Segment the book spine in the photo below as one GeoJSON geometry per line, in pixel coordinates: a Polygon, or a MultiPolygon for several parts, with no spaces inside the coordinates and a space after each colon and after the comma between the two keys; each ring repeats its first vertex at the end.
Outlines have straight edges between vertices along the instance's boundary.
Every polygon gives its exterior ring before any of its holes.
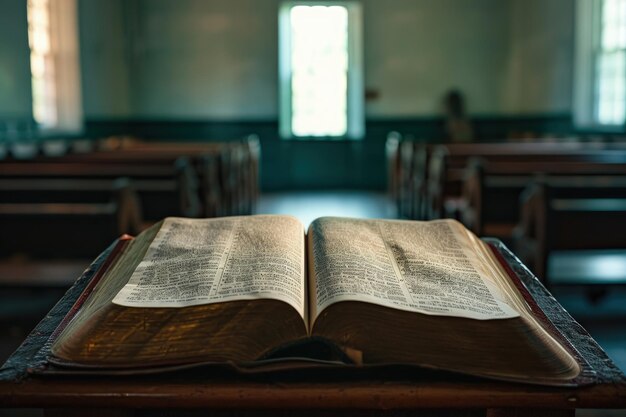
{"type": "Polygon", "coordinates": [[[49,339],[49,343],[52,343],[74,318],[80,310],[85,301],[105,274],[118,258],[133,238],[130,236],[125,234],[118,239],[113,249],[109,255],[99,268],[68,312],[51,335],[49,339]]]}
{"type": "Polygon", "coordinates": [[[589,364],[571,342],[555,325],[549,318],[517,274],[510,265],[496,246],[491,243],[487,243],[490,249],[498,261],[504,268],[512,282],[521,294],[531,310],[531,311],[542,327],[566,349],[569,354],[577,361],[581,368],[581,374],[571,382],[576,385],[586,385],[594,382],[593,376],[595,373],[589,364]]]}

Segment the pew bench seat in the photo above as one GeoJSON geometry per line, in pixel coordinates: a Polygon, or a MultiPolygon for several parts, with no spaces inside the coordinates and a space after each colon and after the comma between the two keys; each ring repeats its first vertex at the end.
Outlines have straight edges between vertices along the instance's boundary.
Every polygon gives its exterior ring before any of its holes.
{"type": "Polygon", "coordinates": [[[522,195],[521,220],[515,232],[516,247],[518,254],[531,267],[538,277],[551,284],[556,283],[595,284],[600,283],[607,284],[626,283],[626,259],[623,255],[626,251],[626,186],[621,177],[616,179],[612,185],[605,184],[556,186],[548,182],[540,182],[529,187],[522,195]]]}
{"type": "Polygon", "coordinates": [[[626,285],[626,249],[616,250],[588,250],[566,251],[554,251],[548,260],[547,267],[547,274],[550,278],[552,285],[611,285],[622,284],[626,285]]]}
{"type": "Polygon", "coordinates": [[[62,260],[34,260],[26,258],[14,258],[0,261],[0,287],[2,290],[27,288],[32,289],[68,289],[90,264],[90,260],[86,258],[82,260],[78,259],[62,260]]]}

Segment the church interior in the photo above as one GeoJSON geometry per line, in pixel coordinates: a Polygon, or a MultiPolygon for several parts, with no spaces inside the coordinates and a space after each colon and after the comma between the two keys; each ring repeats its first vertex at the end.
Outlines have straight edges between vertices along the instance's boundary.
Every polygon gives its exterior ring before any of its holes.
{"type": "MultiPolygon", "coordinates": [[[[224,0],[0,0],[0,359],[3,363],[98,255],[122,234],[135,235],[166,216],[204,218],[261,214],[290,214],[307,226],[321,216],[417,220],[456,219],[479,237],[499,238],[538,278],[574,318],[585,327],[622,371],[626,372],[626,0],[352,0],[348,1],[224,0]]],[[[36,410],[0,410],[0,415],[41,415],[36,410]]],[[[623,415],[616,410],[578,415],[623,415]]]]}

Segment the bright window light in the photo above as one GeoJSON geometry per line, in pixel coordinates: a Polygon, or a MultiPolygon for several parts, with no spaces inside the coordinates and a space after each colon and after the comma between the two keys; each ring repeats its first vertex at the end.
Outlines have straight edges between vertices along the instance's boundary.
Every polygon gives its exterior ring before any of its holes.
{"type": "Polygon", "coordinates": [[[605,125],[622,125],[626,120],[626,0],[603,0],[600,13],[601,25],[596,63],[596,116],[598,123],[605,125]]]}
{"type": "Polygon", "coordinates": [[[360,137],[363,131],[363,101],[361,53],[358,49],[360,34],[360,13],[357,4],[347,2],[331,3],[288,2],[281,10],[280,46],[281,94],[281,133],[283,137],[360,137]]]}
{"type": "Polygon", "coordinates": [[[30,55],[33,117],[40,132],[47,134],[57,132],[69,133],[81,131],[83,122],[82,114],[77,13],[77,0],[27,0],[28,32],[30,55]]]}
{"type": "Polygon", "coordinates": [[[56,87],[54,69],[54,58],[51,46],[50,11],[50,5],[48,0],[29,0],[27,4],[29,42],[31,53],[31,76],[33,107],[33,115],[36,122],[43,127],[51,127],[57,125],[56,87]]]}
{"type": "Polygon", "coordinates": [[[292,108],[292,133],[297,136],[344,136],[347,128],[347,82],[348,60],[347,37],[348,21],[347,8],[340,6],[294,6],[290,13],[291,26],[292,108]]]}

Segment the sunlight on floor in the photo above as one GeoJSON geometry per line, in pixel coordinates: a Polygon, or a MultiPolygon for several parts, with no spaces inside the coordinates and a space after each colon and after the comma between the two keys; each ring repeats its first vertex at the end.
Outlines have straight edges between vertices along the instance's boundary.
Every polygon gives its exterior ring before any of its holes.
{"type": "Polygon", "coordinates": [[[395,218],[395,210],[385,193],[350,191],[326,191],[322,192],[299,192],[262,194],[256,213],[261,214],[288,214],[297,217],[307,229],[309,224],[318,217],[331,216],[362,218],[395,218]]]}

